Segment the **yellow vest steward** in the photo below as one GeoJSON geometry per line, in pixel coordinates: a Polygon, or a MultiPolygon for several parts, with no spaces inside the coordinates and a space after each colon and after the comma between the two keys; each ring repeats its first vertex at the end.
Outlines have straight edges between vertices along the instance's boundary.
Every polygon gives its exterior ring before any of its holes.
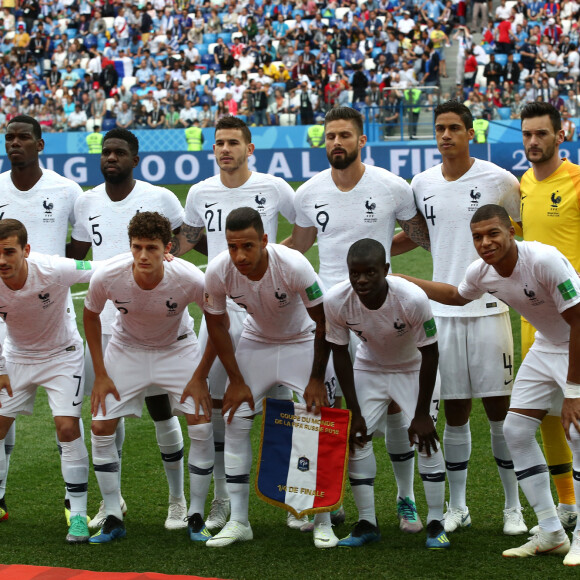
{"type": "Polygon", "coordinates": [[[309,128],[307,133],[313,148],[314,147],[320,147],[324,146],[323,140],[324,132],[324,127],[320,125],[315,125],[310,127],[309,128]]]}
{"type": "Polygon", "coordinates": [[[202,151],[202,129],[198,127],[189,127],[185,129],[185,135],[187,143],[187,151],[202,151]]]}
{"type": "Polygon", "coordinates": [[[488,129],[489,125],[489,121],[482,119],[475,119],[473,122],[473,127],[475,135],[475,143],[485,143],[487,139],[486,138],[486,133],[488,129]]]}
{"type": "Polygon", "coordinates": [[[104,136],[100,133],[91,133],[86,137],[86,141],[88,148],[89,154],[100,154],[102,151],[102,143],[104,136]]]}

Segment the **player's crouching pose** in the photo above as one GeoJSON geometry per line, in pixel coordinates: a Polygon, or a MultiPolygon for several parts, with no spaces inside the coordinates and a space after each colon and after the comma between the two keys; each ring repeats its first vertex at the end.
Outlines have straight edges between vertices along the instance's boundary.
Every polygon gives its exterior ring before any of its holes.
{"type": "Polygon", "coordinates": [[[92,422],[92,453],[95,472],[103,498],[106,518],[100,531],[89,539],[91,543],[104,543],[126,536],[120,501],[118,471],[119,459],[115,441],[115,429],[121,416],[140,416],[148,387],[155,385],[168,393],[174,413],[186,415],[189,437],[190,507],[188,514],[188,531],[192,541],[206,541],[211,536],[204,525],[204,506],[211,478],[214,456],[213,435],[210,422],[211,404],[206,378],[214,358],[207,348],[203,360],[187,307],[191,301],[203,306],[204,276],[198,268],[180,259],[164,263],[164,254],[169,252],[172,233],[169,220],[155,212],[142,212],[133,217],[128,227],[131,255],[125,254],[112,259],[90,286],[85,302],[84,327],[95,370],[95,380],[91,398],[92,422]],[[108,298],[117,306],[118,313],[112,327],[112,336],[103,358],[100,315],[108,298]]]}
{"type": "Polygon", "coordinates": [[[435,324],[427,296],[420,288],[399,278],[386,277],[389,268],[384,246],[375,240],[363,239],[350,246],[347,258],[350,279],[336,285],[325,294],[324,307],[327,324],[327,339],[332,345],[335,369],[348,406],[352,413],[351,436],[351,455],[349,465],[350,484],[359,513],[359,519],[350,535],[339,542],[338,547],[358,547],[380,539],[374,504],[374,479],[376,475],[376,464],[372,444],[372,435],[391,402],[395,400],[410,421],[409,436],[411,444],[418,443],[419,468],[424,484],[426,498],[429,509],[426,546],[430,549],[448,548],[450,544],[442,526],[445,489],[445,472],[442,452],[437,446],[438,437],[429,411],[437,372],[438,350],[435,324]],[[360,338],[353,366],[349,353],[349,330],[360,338]]]}
{"type": "Polygon", "coordinates": [[[447,304],[463,305],[487,292],[508,303],[537,329],[535,342],[524,359],[515,381],[508,414],[504,426],[504,435],[514,462],[514,468],[520,485],[539,520],[539,531],[521,546],[503,551],[504,557],[525,557],[546,554],[567,554],[563,564],[573,566],[580,565],[580,522],[575,525],[572,547],[562,526],[551,494],[548,468],[535,436],[542,419],[549,410],[561,409],[562,423],[572,449],[575,495],[580,498],[580,279],[569,261],[554,247],[535,242],[516,242],[508,214],[501,206],[485,205],[475,212],[471,221],[472,238],[480,259],[470,265],[459,287],[440,283],[410,279],[422,287],[431,299],[447,304]]]}
{"type": "MultiPolygon", "coordinates": [[[[254,539],[248,519],[249,485],[251,458],[250,432],[255,406],[261,401],[272,386],[282,384],[303,396],[308,406],[318,407],[329,404],[324,380],[329,352],[325,339],[325,322],[319,278],[306,258],[296,251],[277,244],[269,244],[260,215],[255,209],[244,207],[233,210],[228,216],[225,226],[228,249],[211,261],[206,272],[206,302],[204,306],[209,336],[230,379],[223,400],[223,411],[227,418],[225,437],[225,464],[226,480],[231,501],[231,517],[225,527],[206,544],[210,547],[223,547],[235,542],[254,539]],[[247,310],[243,331],[235,353],[227,328],[226,297],[247,310]]],[[[338,541],[331,528],[329,512],[315,515],[314,546],[321,548],[334,547],[338,541]]]]}
{"type": "Polygon", "coordinates": [[[74,320],[67,312],[69,288],[75,283],[88,282],[93,272],[91,263],[40,254],[30,254],[26,228],[18,220],[0,220],[0,291],[1,315],[6,323],[7,333],[4,348],[7,375],[0,376],[0,481],[6,478],[7,465],[4,442],[7,433],[17,414],[32,414],[37,387],[43,386],[47,392],[59,440],[62,447],[61,466],[70,502],[71,522],[66,539],[69,543],[85,543],[90,539],[86,518],[89,461],[86,447],[80,433],[79,422],[84,389],[84,370],[83,345],[74,320]]]}

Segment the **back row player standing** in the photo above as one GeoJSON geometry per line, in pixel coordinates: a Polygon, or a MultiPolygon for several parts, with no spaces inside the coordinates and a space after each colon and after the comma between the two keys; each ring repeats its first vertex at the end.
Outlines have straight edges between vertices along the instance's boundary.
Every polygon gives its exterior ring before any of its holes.
{"type": "MultiPolygon", "coordinates": [[[[0,174],[0,219],[14,218],[25,224],[30,245],[36,251],[51,255],[65,256],[66,243],[69,224],[74,225],[74,205],[82,190],[78,184],[50,170],[41,168],[38,155],[44,150],[41,128],[38,122],[30,116],[20,115],[10,120],[6,128],[5,141],[6,153],[12,169],[0,174]]],[[[6,474],[15,442],[15,421],[11,426],[4,440],[7,466],[6,474]]],[[[0,521],[8,519],[8,510],[5,502],[6,476],[0,483],[0,521]]],[[[3,319],[0,328],[0,340],[3,341],[5,334],[3,319]]],[[[69,299],[69,313],[74,317],[73,303],[69,299]]]]}

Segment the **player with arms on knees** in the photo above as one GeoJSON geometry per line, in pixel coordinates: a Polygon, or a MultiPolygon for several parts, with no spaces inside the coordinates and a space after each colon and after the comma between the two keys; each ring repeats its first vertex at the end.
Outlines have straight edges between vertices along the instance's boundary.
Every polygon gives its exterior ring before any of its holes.
{"type": "MultiPolygon", "coordinates": [[[[100,161],[104,183],[84,193],[75,203],[75,223],[67,256],[82,260],[91,247],[95,259],[103,260],[128,252],[127,227],[132,217],[137,213],[147,211],[159,212],[169,219],[174,232],[178,232],[183,222],[183,209],[177,197],[170,190],[134,179],[133,172],[139,162],[139,143],[134,134],[124,129],[114,129],[105,134],[100,161]]],[[[184,489],[183,455],[184,451],[182,431],[178,419],[172,415],[167,394],[161,394],[153,387],[145,398],[148,410],[154,421],[157,439],[169,487],[169,507],[165,527],[169,529],[181,529],[187,525],[185,516],[187,511],[184,489]]],[[[117,309],[115,304],[108,302],[101,315],[103,350],[112,336],[112,326],[117,309]]],[[[120,466],[122,448],[125,434],[123,417],[117,423],[116,441],[120,466]]],[[[101,501],[100,509],[89,523],[90,529],[98,529],[103,525],[105,517],[104,505],[101,501]]],[[[94,380],[93,365],[87,348],[86,353],[87,383],[88,395],[94,380]]],[[[124,514],[128,510],[124,500],[121,496],[120,500],[124,514]]],[[[121,479],[121,468],[117,474],[121,479]]]]}
{"type": "Polygon", "coordinates": [[[351,245],[347,257],[349,280],[339,283],[325,294],[324,305],[327,332],[326,339],[332,346],[335,370],[348,406],[352,413],[349,473],[351,487],[359,513],[359,519],[349,536],[339,541],[338,547],[358,547],[380,539],[374,504],[374,481],[376,474],[376,462],[372,445],[372,434],[392,400],[396,401],[410,422],[409,439],[412,444],[417,443],[419,454],[419,471],[423,480],[428,507],[426,547],[430,549],[449,548],[449,543],[442,525],[445,490],[445,474],[443,456],[437,444],[438,439],[433,420],[430,415],[430,406],[436,378],[438,354],[436,329],[428,298],[421,289],[403,279],[387,275],[389,269],[384,248],[377,240],[363,239],[351,245]],[[353,365],[349,352],[349,336],[352,331],[360,340],[353,365]]]}
{"type": "Polygon", "coordinates": [[[105,520],[99,532],[90,538],[91,543],[106,543],[126,536],[119,490],[119,457],[115,442],[115,433],[120,416],[141,416],[144,399],[150,386],[154,385],[168,394],[172,411],[186,416],[190,445],[188,464],[190,475],[190,507],[187,517],[190,538],[194,541],[206,541],[211,536],[204,525],[204,507],[213,468],[213,436],[210,420],[211,402],[205,378],[214,359],[209,348],[203,360],[187,307],[192,301],[203,307],[204,277],[198,268],[183,260],[164,261],[164,255],[171,248],[172,229],[168,219],[156,212],[140,212],[131,219],[128,230],[131,254],[119,255],[102,268],[100,276],[94,277],[85,301],[84,327],[94,366],[95,380],[91,397],[92,423],[92,452],[94,469],[104,502],[105,520]],[[100,314],[109,299],[117,306],[117,314],[112,326],[112,336],[103,354],[100,314]]]}
{"type": "MultiPolygon", "coordinates": [[[[322,291],[318,277],[307,259],[299,253],[277,244],[269,244],[260,215],[255,209],[243,207],[233,211],[227,216],[225,227],[228,249],[209,263],[206,273],[206,302],[204,307],[209,336],[226,370],[229,380],[223,400],[223,412],[227,419],[225,434],[225,473],[231,504],[231,517],[223,529],[207,543],[208,547],[223,547],[236,542],[254,539],[248,518],[249,482],[252,457],[250,435],[255,408],[263,399],[271,387],[280,384],[303,396],[309,408],[330,404],[324,378],[330,350],[324,338],[325,326],[322,291]],[[226,301],[228,297],[247,312],[241,337],[235,349],[228,332],[226,301]]],[[[331,528],[330,513],[315,515],[314,546],[321,548],[334,547],[338,541],[331,528]]]]}
{"type": "Polygon", "coordinates": [[[62,450],[61,467],[70,503],[70,525],[66,539],[68,543],[86,543],[89,539],[86,512],[89,462],[87,450],[81,434],[79,421],[83,399],[84,381],[83,344],[74,319],[68,311],[70,287],[76,283],[88,282],[93,272],[91,263],[40,254],[30,254],[26,228],[17,219],[0,219],[0,298],[3,318],[7,328],[4,350],[6,362],[1,364],[3,375],[0,379],[0,482],[6,478],[7,466],[4,439],[17,414],[32,414],[37,389],[40,385],[45,388],[62,450]]]}
{"type": "MultiPolygon", "coordinates": [[[[68,227],[74,223],[74,203],[82,191],[81,187],[73,181],[40,166],[39,155],[44,149],[41,126],[34,118],[26,115],[18,115],[9,121],[5,135],[5,146],[7,159],[11,166],[10,170],[0,174],[0,219],[14,218],[23,223],[27,229],[29,242],[36,251],[51,255],[65,256],[68,227]]],[[[15,421],[5,437],[5,451],[7,459],[7,471],[15,441],[15,421]]],[[[0,522],[9,518],[5,499],[6,477],[0,485],[0,522]]],[[[70,503],[68,495],[65,500],[65,512],[70,526],[70,503]]],[[[5,326],[0,321],[0,341],[4,339],[5,326]]],[[[74,320],[73,300],[69,300],[70,315],[74,320]]]]}
{"type": "MultiPolygon", "coordinates": [[[[503,532],[509,535],[526,533],[512,460],[503,435],[503,426],[508,408],[513,379],[513,342],[508,307],[493,296],[487,295],[463,308],[434,303],[432,307],[438,328],[439,346],[440,397],[444,402],[446,422],[443,441],[449,487],[449,506],[445,516],[445,529],[448,533],[471,525],[471,517],[466,502],[467,473],[471,449],[470,417],[473,399],[481,399],[490,425],[491,445],[504,491],[503,532]]],[[[470,156],[469,144],[474,135],[472,114],[465,105],[451,99],[435,108],[435,132],[442,163],[433,167],[414,177],[411,184],[417,206],[428,224],[433,264],[433,280],[456,285],[462,280],[465,270],[478,257],[470,238],[469,223],[474,212],[484,204],[495,203],[505,207],[514,220],[519,221],[519,184],[514,176],[494,164],[470,156]]],[[[416,246],[402,234],[397,237],[393,245],[407,243],[407,248],[416,246]]]]}
{"type": "MultiPolygon", "coordinates": [[[[386,250],[386,261],[390,261],[391,244],[397,220],[405,232],[420,245],[429,250],[429,236],[423,216],[417,211],[410,186],[403,179],[384,169],[362,163],[361,152],[368,140],[363,132],[363,116],[351,107],[338,107],[330,110],[325,116],[325,140],[327,157],[331,167],[311,178],[297,190],[295,199],[296,221],[291,237],[281,243],[304,253],[317,241],[320,261],[319,275],[326,289],[349,278],[347,266],[344,258],[351,245],[359,239],[370,238],[379,241],[386,250]]],[[[390,406],[386,429],[386,444],[397,483],[397,510],[402,531],[413,533],[421,531],[423,527],[415,506],[413,485],[414,469],[414,452],[409,449],[407,430],[409,426],[403,413],[394,404],[390,406]]],[[[345,515],[343,509],[333,517],[333,523],[343,523],[345,515]]],[[[353,334],[351,338],[351,356],[354,357],[357,341],[353,334]]]]}
{"type": "MultiPolygon", "coordinates": [[[[239,207],[253,207],[259,212],[269,239],[276,242],[279,213],[291,223],[295,222],[294,190],[281,178],[250,170],[248,161],[254,152],[251,133],[244,120],[231,116],[225,116],[218,121],[215,128],[215,141],[213,149],[220,173],[191,187],[186,200],[184,221],[174,242],[172,253],[179,256],[193,248],[204,231],[207,237],[208,261],[212,260],[221,252],[227,249],[225,234],[225,219],[230,212],[239,207]]],[[[206,524],[210,530],[220,529],[226,524],[230,511],[230,503],[225,479],[224,464],[224,445],[225,425],[222,413],[222,400],[228,375],[220,361],[216,359],[209,376],[209,382],[213,403],[212,423],[214,430],[215,456],[214,479],[214,498],[206,524]]],[[[229,332],[235,346],[238,343],[247,311],[228,299],[229,332]]],[[[287,520],[289,527],[300,527],[304,523],[288,513],[287,520]]],[[[203,322],[200,331],[200,341],[203,345],[207,339],[207,327],[203,322]]],[[[283,392],[277,387],[275,395],[280,396],[283,392]]]]}
{"type": "Polygon", "coordinates": [[[551,493],[548,468],[536,438],[537,429],[547,412],[561,409],[561,420],[572,450],[576,497],[580,497],[580,280],[572,265],[556,248],[536,242],[517,242],[514,238],[515,232],[505,208],[491,203],[480,208],[472,216],[471,229],[474,246],[480,258],[469,266],[459,286],[407,278],[422,287],[431,299],[446,304],[463,305],[479,298],[487,292],[511,306],[537,328],[535,342],[523,361],[514,383],[509,410],[504,423],[504,433],[513,461],[518,482],[539,519],[539,530],[522,546],[503,551],[504,557],[520,558],[546,554],[566,554],[563,564],[573,566],[580,565],[580,531],[578,522],[574,531],[572,547],[559,518],[551,493]]]}
{"type": "MultiPolygon", "coordinates": [[[[561,158],[559,148],[564,141],[560,112],[550,103],[534,102],[526,105],[521,113],[522,134],[525,154],[532,167],[523,176],[521,182],[521,210],[523,237],[525,241],[538,241],[555,247],[566,256],[576,270],[580,272],[580,167],[569,160],[561,158]]],[[[565,529],[575,528],[577,518],[576,503],[572,473],[572,454],[566,442],[559,415],[549,412],[543,419],[540,427],[546,459],[558,493],[559,500],[558,513],[565,529]]],[[[523,358],[533,344],[535,329],[526,319],[522,318],[521,345],[523,358]]]]}

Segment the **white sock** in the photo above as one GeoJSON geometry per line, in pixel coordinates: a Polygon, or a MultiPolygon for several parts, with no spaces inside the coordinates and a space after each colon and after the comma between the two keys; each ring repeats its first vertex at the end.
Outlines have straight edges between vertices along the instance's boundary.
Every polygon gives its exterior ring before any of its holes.
{"type": "Polygon", "coordinates": [[[314,517],[314,522],[313,522],[315,526],[319,525],[323,523],[326,523],[330,525],[331,521],[330,512],[324,512],[320,513],[316,513],[314,517]]]}
{"type": "Polygon", "coordinates": [[[184,448],[183,437],[180,424],[178,418],[174,416],[166,420],[154,422],[157,440],[159,446],[169,488],[169,494],[175,498],[184,498],[184,469],[183,462],[184,448]]]}
{"type": "Polygon", "coordinates": [[[117,449],[119,470],[118,468],[119,488],[119,497],[121,497],[121,483],[122,461],[122,451],[125,438],[125,418],[121,417],[118,421],[117,427],[115,433],[115,445],[117,449]]]}
{"type": "MultiPolygon", "coordinates": [[[[573,482],[576,501],[576,510],[580,515],[580,435],[572,423],[570,427],[570,436],[571,438],[569,443],[573,456],[573,482]]],[[[580,531],[580,518],[578,518],[574,532],[580,531]]]]}
{"type": "Polygon", "coordinates": [[[3,477],[0,472],[0,498],[3,498],[5,496],[6,486],[6,482],[9,469],[10,457],[14,447],[15,443],[15,429],[16,421],[14,421],[8,431],[3,441],[5,443],[3,444],[6,463],[4,476],[3,477]]]}
{"type": "Polygon", "coordinates": [[[67,491],[70,504],[71,517],[77,515],[84,517],[87,515],[87,498],[89,467],[89,461],[87,449],[83,439],[80,437],[75,440],[70,442],[61,442],[62,453],[61,458],[61,468],[67,491]]]}
{"type": "Polygon", "coordinates": [[[120,502],[120,495],[118,471],[119,467],[119,459],[117,450],[115,444],[115,435],[99,436],[92,433],[91,438],[93,464],[96,476],[104,503],[105,513],[108,515],[113,515],[122,521],[123,517],[120,502]]]}
{"type": "Polygon", "coordinates": [[[513,460],[516,477],[528,501],[536,513],[540,527],[546,531],[556,531],[562,527],[558,518],[558,527],[553,519],[558,517],[551,493],[549,474],[547,464],[535,437],[536,432],[541,422],[537,419],[509,411],[504,422],[504,436],[513,460]]]}
{"type": "Polygon", "coordinates": [[[435,520],[440,522],[443,518],[443,513],[445,497],[445,464],[440,445],[438,450],[432,453],[430,458],[426,453],[419,453],[418,458],[418,467],[423,483],[428,510],[427,523],[435,520]]]}
{"type": "Polygon", "coordinates": [[[467,472],[468,464],[471,452],[471,439],[469,420],[464,426],[451,426],[446,424],[444,431],[443,442],[447,475],[449,487],[449,503],[450,507],[462,510],[466,510],[466,492],[467,472]]]}
{"type": "Polygon", "coordinates": [[[353,495],[358,511],[359,521],[364,520],[376,526],[376,518],[374,492],[374,483],[377,469],[375,456],[373,450],[372,441],[368,441],[363,448],[356,447],[349,461],[349,476],[350,484],[353,495]]]}
{"type": "Polygon", "coordinates": [[[398,489],[397,498],[408,498],[414,501],[414,464],[415,450],[410,445],[408,434],[409,422],[404,414],[402,412],[395,414],[387,414],[386,441],[386,448],[391,460],[394,474],[398,489]]]}
{"type": "Polygon", "coordinates": [[[206,424],[192,425],[188,426],[188,433],[190,441],[190,448],[188,460],[188,468],[190,476],[190,507],[188,513],[188,517],[198,512],[203,518],[204,512],[204,508],[211,481],[214,463],[214,447],[213,432],[211,422],[206,424]]]}
{"type": "MultiPolygon", "coordinates": [[[[0,483],[4,482],[6,478],[7,474],[7,460],[5,448],[5,439],[1,439],[0,442],[0,483]]],[[[0,499],[4,498],[5,488],[0,490],[0,499]]]]}
{"type": "Polygon", "coordinates": [[[490,425],[491,439],[491,447],[497,465],[500,478],[504,489],[505,501],[505,509],[514,508],[520,508],[519,491],[517,479],[514,470],[513,462],[507,446],[503,432],[504,421],[489,421],[490,425]]]}
{"type": "Polygon", "coordinates": [[[239,522],[248,525],[249,485],[250,474],[252,459],[252,451],[250,437],[250,432],[252,425],[252,419],[234,416],[232,423],[226,424],[225,435],[225,469],[228,492],[231,500],[231,513],[230,520],[239,522]]]}
{"type": "Polygon", "coordinates": [[[211,421],[213,428],[215,455],[213,476],[214,482],[214,499],[229,499],[227,488],[225,475],[224,456],[225,426],[225,420],[220,409],[213,409],[211,421]]]}

